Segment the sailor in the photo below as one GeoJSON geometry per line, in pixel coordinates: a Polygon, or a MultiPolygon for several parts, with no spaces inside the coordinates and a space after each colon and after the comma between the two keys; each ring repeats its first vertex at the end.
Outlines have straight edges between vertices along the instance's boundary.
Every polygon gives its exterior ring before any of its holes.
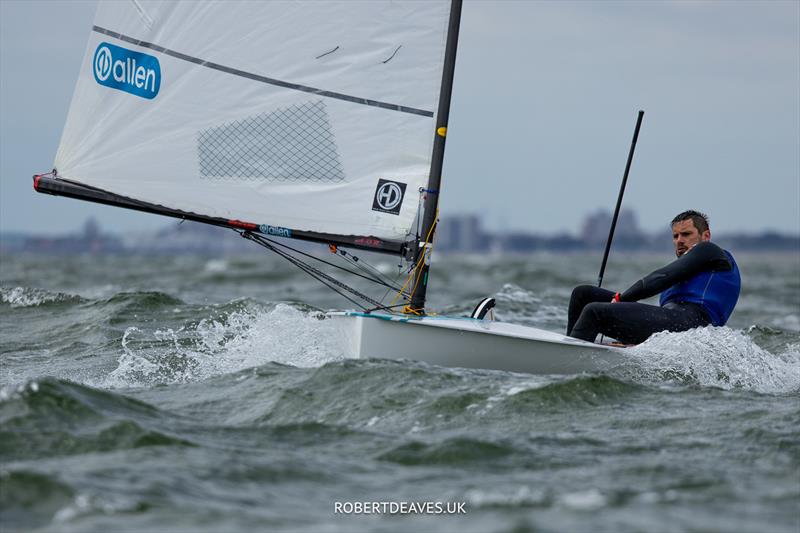
{"type": "Polygon", "coordinates": [[[625,344],[639,344],[654,333],[662,331],[683,331],[697,327],[725,325],[735,306],[740,292],[740,273],[731,253],[710,242],[711,235],[707,215],[690,210],[678,214],[671,223],[676,260],[644,277],[622,292],[615,292],[589,285],[578,286],[573,290],[568,311],[567,335],[593,343],[598,333],[611,337],[625,344]],[[660,306],[636,303],[660,293],[660,306]]]}

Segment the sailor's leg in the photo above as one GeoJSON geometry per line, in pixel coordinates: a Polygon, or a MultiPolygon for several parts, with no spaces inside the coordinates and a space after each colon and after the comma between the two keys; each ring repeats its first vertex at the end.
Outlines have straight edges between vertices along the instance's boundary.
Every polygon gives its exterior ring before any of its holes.
{"type": "Polygon", "coordinates": [[[617,303],[595,303],[587,305],[573,329],[571,336],[593,342],[599,333],[612,337],[624,343],[633,344],[641,343],[653,334],[662,331],[682,331],[696,327],[708,325],[708,320],[701,308],[694,306],[667,308],[644,304],[621,302],[617,303]]]}
{"type": "Polygon", "coordinates": [[[572,293],[568,310],[568,321],[566,335],[572,335],[573,328],[578,320],[585,306],[594,302],[610,302],[616,293],[611,291],[594,286],[588,285],[582,285],[575,288],[572,293]]]}

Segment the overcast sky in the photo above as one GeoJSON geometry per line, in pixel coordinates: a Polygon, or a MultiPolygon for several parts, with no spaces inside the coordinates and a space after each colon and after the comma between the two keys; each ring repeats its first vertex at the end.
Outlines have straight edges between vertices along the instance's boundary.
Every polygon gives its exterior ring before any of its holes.
{"type": "MultiPolygon", "coordinates": [[[[442,214],[481,212],[492,230],[577,231],[584,215],[599,208],[613,209],[639,108],[646,111],[624,205],[635,210],[645,230],[663,229],[675,213],[692,207],[709,213],[717,232],[775,230],[800,233],[800,3],[796,1],[624,1],[466,1],[464,5],[443,182],[442,214]]],[[[91,214],[109,231],[124,232],[164,226],[170,219],[34,193],[30,175],[51,169],[93,19],[96,2],[0,0],[0,230],[62,233],[78,229],[91,214]]]]}

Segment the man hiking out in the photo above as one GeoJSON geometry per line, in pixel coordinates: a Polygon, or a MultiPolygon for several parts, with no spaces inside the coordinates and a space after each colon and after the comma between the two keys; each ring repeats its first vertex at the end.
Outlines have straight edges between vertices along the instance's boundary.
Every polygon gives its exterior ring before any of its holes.
{"type": "Polygon", "coordinates": [[[740,273],[731,253],[710,242],[711,235],[707,216],[699,212],[690,210],[677,215],[671,222],[674,248],[678,259],[646,276],[621,293],[587,285],[576,287],[572,293],[568,313],[567,335],[594,343],[597,334],[606,335],[626,344],[639,344],[654,333],[662,331],[681,331],[710,325],[724,326],[733,311],[740,292],[740,273]],[[660,306],[636,303],[660,293],[660,306]]]}

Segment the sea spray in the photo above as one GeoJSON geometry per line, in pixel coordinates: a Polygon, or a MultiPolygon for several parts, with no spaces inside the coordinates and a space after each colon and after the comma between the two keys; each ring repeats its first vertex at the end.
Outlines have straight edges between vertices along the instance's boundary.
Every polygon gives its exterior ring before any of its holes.
{"type": "Polygon", "coordinates": [[[319,312],[305,312],[287,304],[277,304],[272,309],[250,306],[211,318],[205,318],[194,324],[175,329],[166,328],[147,331],[139,327],[128,327],[121,342],[123,351],[118,360],[118,364],[103,385],[110,387],[138,387],[156,384],[185,383],[196,381],[274,362],[302,367],[314,367],[343,358],[341,333],[332,321],[321,320],[319,312]]]}
{"type": "Polygon", "coordinates": [[[49,304],[60,303],[77,303],[82,301],[81,297],[76,295],[60,292],[49,291],[37,288],[23,287],[0,287],[0,304],[7,304],[12,308],[19,308],[36,307],[49,304]]]}
{"type": "Polygon", "coordinates": [[[725,327],[705,327],[677,333],[662,332],[654,335],[642,344],[625,350],[633,361],[611,374],[629,378],[638,382],[653,384],[669,382],[680,382],[724,389],[741,389],[770,394],[784,394],[800,391],[800,353],[790,346],[782,353],[774,354],[760,347],[749,337],[740,331],[725,327]]]}

